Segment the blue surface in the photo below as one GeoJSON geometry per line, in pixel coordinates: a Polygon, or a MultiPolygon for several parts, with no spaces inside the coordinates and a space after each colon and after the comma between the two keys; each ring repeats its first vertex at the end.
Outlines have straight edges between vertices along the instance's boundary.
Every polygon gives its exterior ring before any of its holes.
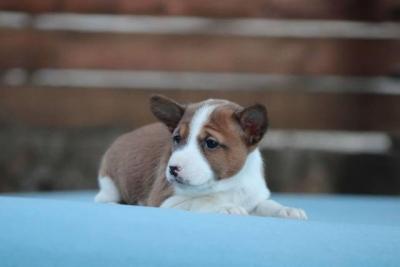
{"type": "Polygon", "coordinates": [[[93,192],[78,192],[80,193],[34,194],[0,197],[0,266],[258,266],[400,266],[400,198],[310,196],[278,195],[273,197],[285,204],[304,208],[310,217],[310,221],[298,221],[285,219],[232,216],[213,214],[200,214],[181,211],[121,205],[92,204],[93,192]]]}

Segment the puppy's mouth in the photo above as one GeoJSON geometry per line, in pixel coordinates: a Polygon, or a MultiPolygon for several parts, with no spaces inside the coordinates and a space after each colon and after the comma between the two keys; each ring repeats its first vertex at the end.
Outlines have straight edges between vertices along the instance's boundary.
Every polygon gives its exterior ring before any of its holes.
{"type": "Polygon", "coordinates": [[[191,185],[189,184],[188,183],[184,181],[184,179],[178,176],[179,177],[174,177],[172,180],[173,183],[176,183],[182,185],[191,185]]]}
{"type": "Polygon", "coordinates": [[[179,177],[168,177],[167,179],[169,183],[182,190],[187,191],[193,191],[193,190],[197,191],[201,190],[199,191],[207,190],[213,183],[213,179],[211,179],[201,184],[192,184],[189,182],[178,176],[179,177]]]}
{"type": "Polygon", "coordinates": [[[176,176],[178,177],[168,177],[168,179],[167,179],[169,183],[182,187],[194,187],[197,185],[193,185],[186,181],[182,177],[176,176]]]}

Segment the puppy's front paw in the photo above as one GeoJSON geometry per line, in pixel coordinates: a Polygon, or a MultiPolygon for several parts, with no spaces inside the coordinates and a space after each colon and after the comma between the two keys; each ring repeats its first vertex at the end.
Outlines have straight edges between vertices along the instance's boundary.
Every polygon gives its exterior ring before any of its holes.
{"type": "Polygon", "coordinates": [[[286,218],[299,219],[303,220],[307,220],[307,216],[304,210],[297,208],[288,207],[284,207],[278,211],[277,216],[279,217],[286,218]]]}
{"type": "Polygon", "coordinates": [[[224,214],[235,215],[248,215],[248,213],[243,207],[239,206],[224,206],[217,210],[217,212],[224,214]]]}

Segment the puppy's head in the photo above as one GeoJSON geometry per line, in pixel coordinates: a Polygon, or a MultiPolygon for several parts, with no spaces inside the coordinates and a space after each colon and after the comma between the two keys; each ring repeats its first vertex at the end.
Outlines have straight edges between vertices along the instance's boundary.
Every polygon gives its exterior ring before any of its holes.
{"type": "Polygon", "coordinates": [[[156,95],[151,98],[151,109],[154,115],[170,129],[171,133],[172,153],[170,157],[166,171],[166,176],[168,180],[180,189],[191,188],[206,188],[210,185],[232,177],[239,172],[245,163],[249,153],[255,149],[267,130],[268,125],[267,112],[264,106],[258,104],[244,108],[234,103],[224,100],[208,100],[193,104],[183,105],[165,97],[156,95]]]}

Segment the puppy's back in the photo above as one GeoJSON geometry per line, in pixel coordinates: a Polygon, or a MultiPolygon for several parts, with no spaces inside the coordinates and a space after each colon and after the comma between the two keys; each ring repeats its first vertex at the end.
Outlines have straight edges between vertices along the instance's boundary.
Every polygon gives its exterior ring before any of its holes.
{"type": "Polygon", "coordinates": [[[170,141],[170,133],[164,124],[159,123],[155,123],[140,128],[118,137],[106,152],[103,158],[100,168],[99,175],[110,177],[116,185],[121,195],[122,201],[129,204],[147,203],[151,189],[156,179],[160,179],[160,176],[164,176],[164,172],[171,146],[170,141]]]}

